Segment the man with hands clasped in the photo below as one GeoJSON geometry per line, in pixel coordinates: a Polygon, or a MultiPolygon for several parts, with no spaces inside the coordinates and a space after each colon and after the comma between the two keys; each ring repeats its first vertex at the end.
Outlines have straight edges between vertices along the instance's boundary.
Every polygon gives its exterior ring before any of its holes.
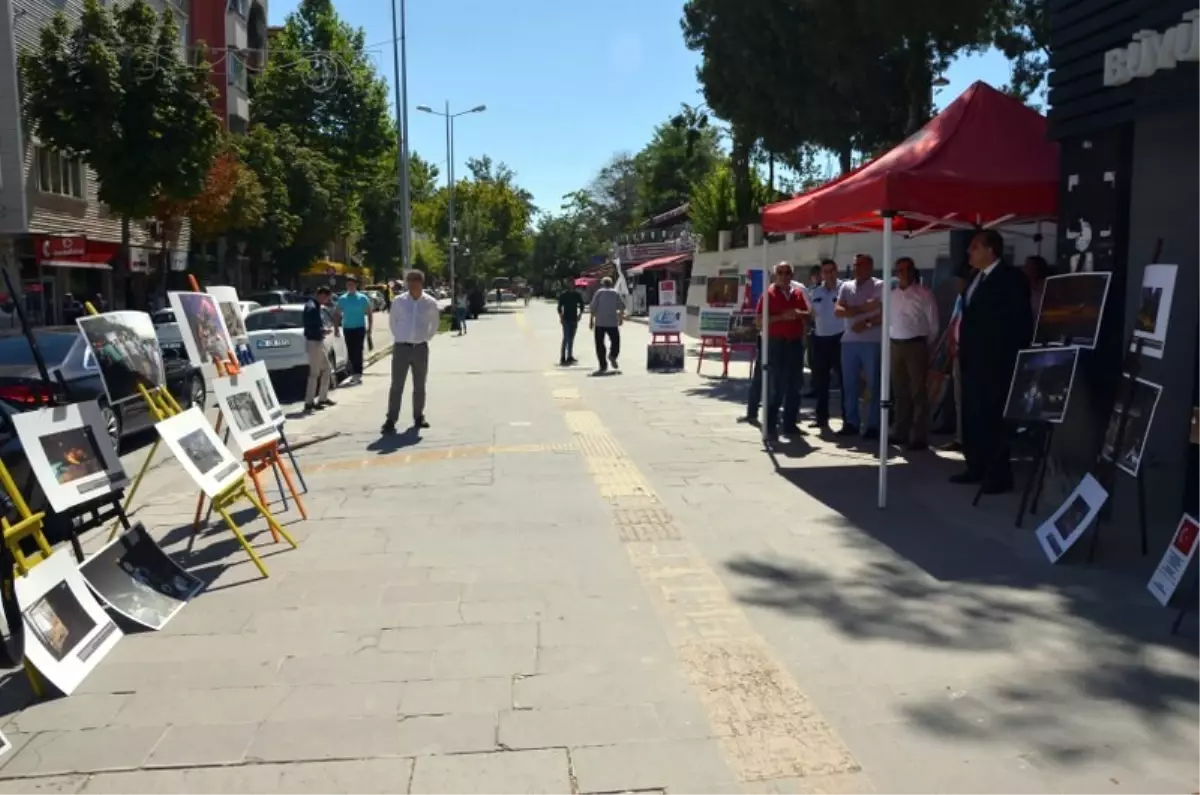
{"type": "Polygon", "coordinates": [[[854,278],[843,283],[839,289],[838,300],[835,306],[835,317],[845,318],[846,326],[841,343],[841,352],[843,387],[843,423],[838,436],[859,436],[862,426],[860,419],[860,377],[866,376],[869,393],[869,402],[864,439],[878,439],[880,420],[880,408],[882,296],[883,281],[873,276],[874,268],[873,258],[866,254],[857,254],[854,260],[854,278]]]}
{"type": "Polygon", "coordinates": [[[805,290],[793,281],[793,269],[788,262],[779,262],[775,268],[773,282],[759,300],[756,310],[755,324],[762,329],[763,301],[767,301],[768,319],[766,359],[769,368],[766,424],[767,438],[773,440],[780,435],[780,411],[782,407],[782,434],[793,437],[805,434],[797,426],[800,403],[800,388],[803,370],[803,345],[806,320],[812,314],[805,290]]]}

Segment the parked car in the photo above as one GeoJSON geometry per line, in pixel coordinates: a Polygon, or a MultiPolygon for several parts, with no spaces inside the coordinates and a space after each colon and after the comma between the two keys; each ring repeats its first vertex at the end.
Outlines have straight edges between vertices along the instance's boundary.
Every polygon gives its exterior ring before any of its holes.
{"type": "Polygon", "coordinates": [[[385,308],[385,301],[383,293],[377,290],[371,289],[364,291],[371,301],[372,310],[376,312],[382,312],[385,308]]]}
{"type": "MultiPolygon", "coordinates": [[[[263,308],[247,314],[245,321],[252,351],[256,359],[263,361],[273,378],[302,380],[307,378],[308,364],[303,328],[303,304],[286,304],[281,306],[263,308]]],[[[333,386],[348,370],[348,357],[344,337],[334,333],[334,319],[331,307],[321,307],[324,326],[329,332],[324,339],[325,350],[335,377],[333,386]]]]}
{"type": "Polygon", "coordinates": [[[266,291],[257,292],[242,296],[245,301],[256,303],[263,307],[280,306],[290,304],[303,304],[306,299],[302,294],[289,290],[278,289],[266,291]]]}
{"type": "MultiPolygon", "coordinates": [[[[60,370],[70,392],[69,399],[73,402],[97,399],[109,433],[118,446],[121,439],[152,427],[155,421],[142,400],[131,400],[109,407],[95,357],[77,329],[72,327],[48,327],[34,330],[34,336],[52,379],[57,382],[56,374],[60,370]]],[[[31,349],[23,335],[0,338],[0,398],[23,410],[49,405],[55,390],[42,382],[31,349]]],[[[189,363],[186,357],[164,357],[168,390],[182,406],[204,408],[207,400],[206,384],[200,370],[189,363]]]]}

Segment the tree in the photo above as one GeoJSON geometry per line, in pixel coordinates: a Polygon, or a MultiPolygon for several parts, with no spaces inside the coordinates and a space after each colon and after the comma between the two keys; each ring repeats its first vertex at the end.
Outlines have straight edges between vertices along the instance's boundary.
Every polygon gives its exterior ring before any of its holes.
{"type": "MultiPolygon", "coordinates": [[[[362,204],[363,234],[359,242],[366,263],[374,269],[380,278],[397,273],[401,267],[401,250],[400,241],[402,234],[399,209],[399,192],[396,171],[397,153],[394,149],[380,166],[376,181],[365,193],[362,204]]],[[[437,194],[436,181],[439,169],[415,153],[409,153],[409,166],[410,209],[414,232],[414,250],[411,263],[416,268],[416,236],[432,233],[433,204],[437,194]]],[[[426,265],[431,264],[431,259],[437,259],[429,249],[431,242],[425,239],[422,255],[426,265]]]]}
{"type": "Polygon", "coordinates": [[[155,217],[172,224],[186,217],[190,222],[193,239],[204,241],[215,240],[231,230],[252,228],[262,224],[266,210],[263,190],[257,176],[241,162],[237,149],[232,140],[225,138],[221,150],[214,159],[205,180],[204,187],[197,196],[184,200],[173,200],[160,197],[156,203],[155,217]]]}
{"type": "MultiPolygon", "coordinates": [[[[693,232],[701,238],[707,250],[716,250],[718,243],[718,232],[725,230],[734,230],[742,221],[738,214],[735,179],[732,161],[726,161],[718,164],[691,192],[689,216],[693,232]]],[[[750,169],[748,173],[750,178],[750,211],[755,215],[759,214],[763,206],[776,199],[776,195],[762,180],[756,169],[750,169]]]]}
{"type": "Polygon", "coordinates": [[[110,10],[97,0],[85,0],[79,24],[73,28],[60,12],[42,31],[37,48],[20,54],[25,114],[40,142],[68,155],[79,156],[95,171],[99,184],[98,198],[121,218],[122,258],[127,264],[131,220],[151,217],[159,203],[187,201],[201,193],[220,144],[220,122],[211,109],[213,90],[209,82],[209,65],[202,51],[192,65],[184,61],[179,44],[179,30],[171,10],[159,17],[144,0],[136,0],[110,10]]]}
{"type": "Polygon", "coordinates": [[[611,158],[587,187],[586,191],[597,212],[600,225],[599,233],[605,241],[615,239],[618,235],[634,228],[639,220],[638,213],[638,175],[636,163],[633,157],[626,153],[620,153],[611,158]]]}
{"type": "Polygon", "coordinates": [[[688,200],[691,190],[713,167],[720,157],[716,130],[708,127],[697,130],[668,121],[656,127],[651,140],[635,158],[635,170],[639,180],[637,212],[640,217],[647,219],[680,206],[688,200]]]}
{"type": "Polygon", "coordinates": [[[1011,62],[1012,69],[1009,83],[1003,90],[1037,108],[1030,100],[1044,85],[1049,66],[1049,19],[1048,0],[1010,0],[997,21],[994,44],[1011,62]]]}

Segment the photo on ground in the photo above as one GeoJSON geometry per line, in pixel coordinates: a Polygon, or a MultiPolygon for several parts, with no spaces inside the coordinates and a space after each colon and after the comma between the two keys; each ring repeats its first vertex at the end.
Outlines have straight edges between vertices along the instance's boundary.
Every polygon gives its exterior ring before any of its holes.
{"type": "Polygon", "coordinates": [[[1046,279],[1033,340],[1034,345],[1072,345],[1087,348],[1095,348],[1110,280],[1109,272],[1083,272],[1056,276],[1046,279]]]}
{"type": "Polygon", "coordinates": [[[139,523],[91,557],[80,568],[88,584],[100,599],[114,610],[134,621],[154,629],[163,627],[203,585],[202,581],[185,571],[168,556],[149,535],[142,524],[139,523]]]}
{"type": "Polygon", "coordinates": [[[67,582],[63,581],[53,586],[25,612],[29,625],[41,643],[58,662],[64,660],[95,627],[96,623],[78,600],[67,582]]]}
{"type": "Polygon", "coordinates": [[[139,386],[151,389],[165,385],[165,368],[157,337],[150,316],[143,312],[123,311],[81,317],[77,321],[95,359],[110,405],[140,397],[139,386]]]}
{"type": "Polygon", "coordinates": [[[1037,348],[1020,351],[1015,365],[1004,413],[1004,418],[1014,422],[1036,422],[1061,423],[1067,409],[1079,352],[1077,347],[1061,348],[1037,348]]]}
{"type": "Polygon", "coordinates": [[[1085,499],[1081,496],[1075,496],[1068,506],[1053,523],[1061,539],[1068,539],[1080,525],[1089,513],[1089,507],[1085,499]]]}
{"type": "Polygon", "coordinates": [[[105,461],[99,445],[91,428],[86,425],[62,431],[45,436],[40,439],[41,446],[58,483],[63,485],[106,470],[105,461]]]}

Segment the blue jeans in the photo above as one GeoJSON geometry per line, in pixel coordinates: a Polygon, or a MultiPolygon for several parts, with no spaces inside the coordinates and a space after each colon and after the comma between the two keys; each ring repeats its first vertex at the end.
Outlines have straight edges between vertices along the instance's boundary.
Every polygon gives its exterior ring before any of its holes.
{"type": "Polygon", "coordinates": [[[845,423],[864,429],[860,419],[860,376],[865,375],[868,385],[870,403],[868,420],[865,430],[878,430],[880,423],[880,412],[881,342],[852,342],[842,341],[841,346],[841,355],[843,386],[843,416],[845,423]]]}

